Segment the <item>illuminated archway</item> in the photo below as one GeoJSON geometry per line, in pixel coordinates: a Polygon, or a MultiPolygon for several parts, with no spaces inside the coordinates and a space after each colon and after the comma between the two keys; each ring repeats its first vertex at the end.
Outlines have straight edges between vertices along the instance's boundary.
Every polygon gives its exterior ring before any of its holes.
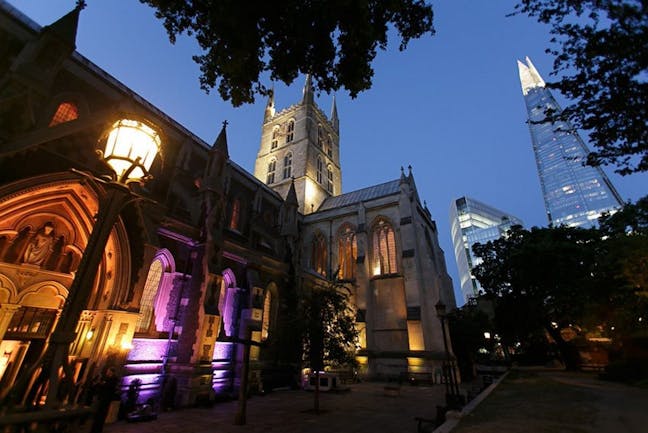
{"type": "MultiPolygon", "coordinates": [[[[94,225],[94,217],[98,211],[99,197],[103,196],[102,187],[80,175],[68,171],[29,178],[0,187],[0,272],[11,284],[2,283],[3,287],[15,287],[14,291],[9,293],[8,302],[17,303],[36,285],[65,288],[44,296],[52,298],[41,302],[56,304],[61,296],[66,297],[94,225]],[[44,246],[48,249],[38,254],[29,254],[44,246]]],[[[103,260],[94,283],[93,293],[87,309],[106,309],[118,305],[128,287],[130,272],[130,249],[127,234],[123,223],[120,219],[113,229],[103,254],[103,260]]]]}

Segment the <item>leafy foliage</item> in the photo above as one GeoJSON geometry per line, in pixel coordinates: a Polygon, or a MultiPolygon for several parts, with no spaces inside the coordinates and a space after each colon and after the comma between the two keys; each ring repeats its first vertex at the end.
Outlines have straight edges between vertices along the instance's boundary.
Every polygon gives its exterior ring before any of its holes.
{"type": "Polygon", "coordinates": [[[301,73],[310,73],[320,90],[328,91],[346,88],[353,97],[370,87],[373,74],[371,64],[379,48],[384,50],[387,46],[389,27],[394,26],[400,38],[399,49],[404,50],[411,39],[434,33],[432,7],[421,0],[306,1],[290,0],[275,2],[260,0],[243,2],[226,0],[199,1],[195,0],[140,0],[156,9],[156,16],[162,20],[172,43],[182,33],[194,35],[204,54],[194,57],[201,70],[200,82],[203,89],[208,90],[217,87],[221,97],[236,106],[254,101],[255,93],[265,94],[268,90],[261,82],[260,76],[269,70],[271,79],[289,84],[301,73]]]}
{"type": "Polygon", "coordinates": [[[648,170],[648,54],[648,3],[644,0],[521,0],[516,7],[517,13],[523,13],[551,26],[553,48],[546,51],[555,56],[553,74],[562,76],[558,81],[547,85],[558,90],[575,102],[563,111],[562,116],[572,121],[575,126],[589,132],[590,141],[597,149],[588,156],[588,165],[615,164],[619,173],[624,175],[648,170]]]}
{"type": "Polygon", "coordinates": [[[646,229],[646,198],[634,205],[628,204],[618,214],[605,216],[601,221],[601,229],[584,229],[567,227],[522,229],[518,226],[513,228],[506,237],[474,247],[475,254],[484,261],[474,269],[474,274],[484,288],[486,295],[495,301],[495,325],[503,340],[509,344],[515,341],[522,341],[543,328],[556,342],[568,367],[574,367],[573,350],[562,338],[559,330],[573,326],[583,330],[603,330],[608,334],[629,335],[643,325],[638,320],[648,308],[648,297],[638,296],[645,293],[648,276],[648,233],[646,229]],[[627,233],[625,227],[635,227],[635,231],[627,233]]]}
{"type": "Polygon", "coordinates": [[[342,286],[333,283],[327,286],[318,286],[313,288],[308,295],[303,298],[301,304],[303,354],[304,361],[313,370],[317,371],[322,370],[325,364],[342,365],[354,362],[354,351],[358,335],[355,326],[355,313],[342,286]]]}
{"type": "Polygon", "coordinates": [[[461,371],[461,376],[463,380],[470,380],[473,376],[473,364],[477,358],[479,349],[489,346],[484,336],[484,331],[490,331],[492,328],[488,315],[477,306],[477,304],[469,303],[458,309],[453,310],[448,316],[451,341],[454,354],[457,358],[459,367],[461,371]]]}

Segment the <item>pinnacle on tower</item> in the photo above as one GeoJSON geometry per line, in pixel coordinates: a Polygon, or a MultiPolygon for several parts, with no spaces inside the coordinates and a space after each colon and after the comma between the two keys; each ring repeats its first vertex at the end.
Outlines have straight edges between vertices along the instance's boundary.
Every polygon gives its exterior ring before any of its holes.
{"type": "Polygon", "coordinates": [[[228,146],[227,139],[226,128],[228,124],[228,120],[224,120],[222,128],[213,145],[211,151],[215,152],[216,151],[220,152],[225,155],[226,158],[229,158],[228,146]]]}
{"type": "Polygon", "coordinates": [[[291,184],[285,199],[286,204],[297,206],[299,205],[295,187],[294,177],[292,177],[291,180],[291,184]]]}
{"type": "Polygon", "coordinates": [[[73,47],[76,47],[76,37],[80,12],[86,6],[84,1],[79,1],[74,9],[51,24],[43,28],[43,32],[51,32],[63,41],[73,47]]]}
{"type": "Polygon", "coordinates": [[[336,98],[334,94],[333,96],[331,112],[330,120],[336,130],[339,130],[339,121],[336,102],[336,98]]]}
{"type": "Polygon", "coordinates": [[[264,122],[266,122],[273,117],[274,117],[276,110],[275,111],[274,90],[274,84],[272,88],[269,92],[268,99],[265,110],[264,117],[264,122]]]}
{"type": "Polygon", "coordinates": [[[310,73],[306,75],[306,77],[305,84],[303,89],[303,93],[302,104],[312,104],[314,101],[314,94],[312,86],[312,82],[310,73]]]}

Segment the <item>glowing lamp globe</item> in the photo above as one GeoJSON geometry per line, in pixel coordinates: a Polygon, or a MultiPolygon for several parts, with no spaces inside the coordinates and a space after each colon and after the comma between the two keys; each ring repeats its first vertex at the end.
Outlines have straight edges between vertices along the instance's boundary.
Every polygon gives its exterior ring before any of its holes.
{"type": "Polygon", "coordinates": [[[125,182],[138,180],[149,177],[149,170],[160,148],[161,142],[158,133],[153,129],[140,121],[127,119],[122,119],[113,124],[106,141],[106,145],[103,157],[115,172],[119,181],[125,182]]]}

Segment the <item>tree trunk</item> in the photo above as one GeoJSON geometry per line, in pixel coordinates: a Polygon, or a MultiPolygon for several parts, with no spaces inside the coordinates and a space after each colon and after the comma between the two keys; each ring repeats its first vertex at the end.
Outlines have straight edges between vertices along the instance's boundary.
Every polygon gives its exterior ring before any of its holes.
{"type": "Polygon", "coordinates": [[[314,412],[319,415],[319,410],[320,388],[320,373],[319,369],[317,369],[315,375],[316,382],[315,386],[314,399],[314,412]]]}
{"type": "Polygon", "coordinates": [[[561,335],[559,329],[555,328],[548,323],[545,328],[549,334],[555,341],[564,363],[566,371],[576,371],[580,370],[580,357],[577,350],[574,345],[564,340],[561,335]]]}

